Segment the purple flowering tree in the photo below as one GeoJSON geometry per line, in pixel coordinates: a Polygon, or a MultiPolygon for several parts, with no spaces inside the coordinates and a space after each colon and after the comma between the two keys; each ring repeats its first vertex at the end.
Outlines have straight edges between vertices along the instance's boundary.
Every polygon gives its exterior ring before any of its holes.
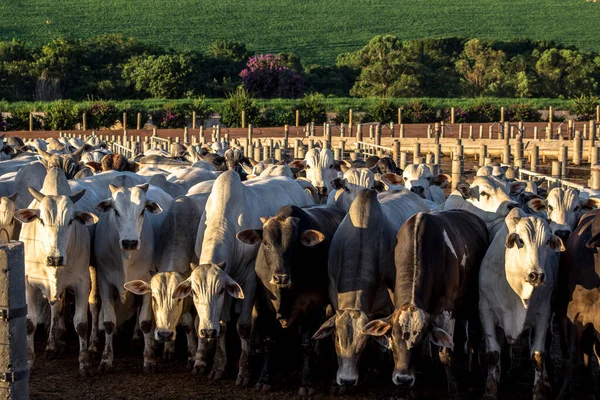
{"type": "Polygon", "coordinates": [[[280,56],[272,54],[259,54],[249,58],[245,69],[240,73],[245,89],[255,97],[262,98],[295,98],[300,97],[304,94],[305,86],[305,79],[299,74],[285,65],[280,56]]]}

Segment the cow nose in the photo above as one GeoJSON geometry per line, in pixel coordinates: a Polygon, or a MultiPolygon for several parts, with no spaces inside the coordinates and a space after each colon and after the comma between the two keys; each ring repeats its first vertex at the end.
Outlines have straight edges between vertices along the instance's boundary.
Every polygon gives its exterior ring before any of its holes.
{"type": "Polygon", "coordinates": [[[414,384],[415,380],[414,376],[397,374],[393,378],[393,383],[396,385],[401,386],[410,387],[414,384]]]}
{"type": "Polygon", "coordinates": [[[568,230],[557,230],[556,232],[555,230],[555,235],[562,239],[564,241],[566,241],[568,238],[571,232],[568,230]]]}
{"type": "Polygon", "coordinates": [[[169,331],[160,331],[158,332],[157,333],[159,338],[164,341],[168,341],[171,340],[174,334],[173,332],[169,331]]]}
{"type": "Polygon", "coordinates": [[[526,282],[530,283],[533,286],[538,286],[544,284],[545,280],[545,275],[542,271],[541,273],[535,272],[531,272],[529,273],[528,273],[526,278],[526,282]]]}
{"type": "Polygon", "coordinates": [[[125,250],[136,250],[138,246],[138,241],[136,240],[122,240],[121,245],[122,243],[122,248],[125,250]]]}
{"type": "Polygon", "coordinates": [[[424,188],[421,186],[412,186],[410,190],[412,192],[422,197],[424,196],[424,188]]]}
{"type": "Polygon", "coordinates": [[[64,264],[64,257],[60,256],[57,257],[49,256],[47,258],[47,266],[51,266],[56,267],[65,265],[64,264]]]}
{"type": "Polygon", "coordinates": [[[341,379],[340,382],[342,386],[355,386],[357,383],[357,379],[341,379]]]}
{"type": "Polygon", "coordinates": [[[273,275],[273,282],[278,285],[287,285],[291,283],[291,279],[290,279],[289,275],[285,274],[277,274],[273,275]]]}
{"type": "Polygon", "coordinates": [[[200,336],[203,338],[216,338],[217,336],[217,330],[215,329],[200,329],[200,336]]]}

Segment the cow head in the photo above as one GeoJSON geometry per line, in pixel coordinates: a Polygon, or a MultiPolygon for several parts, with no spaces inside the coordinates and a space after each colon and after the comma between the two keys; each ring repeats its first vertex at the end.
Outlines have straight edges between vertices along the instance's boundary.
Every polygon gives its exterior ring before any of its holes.
{"type": "Polygon", "coordinates": [[[16,209],[15,200],[16,202],[17,193],[9,196],[4,196],[0,198],[0,230],[6,230],[8,238],[4,238],[0,232],[0,238],[11,240],[12,238],[15,227],[14,218],[14,213],[16,209]]]}
{"type": "Polygon", "coordinates": [[[183,311],[184,298],[174,298],[174,294],[179,285],[185,280],[183,276],[176,272],[159,272],[153,276],[150,282],[146,282],[142,280],[135,280],[125,283],[124,288],[137,295],[152,294],[152,306],[155,324],[154,339],[160,342],[167,341],[174,341],[176,338],[176,328],[183,311]]]}
{"type": "Polygon", "coordinates": [[[600,200],[591,198],[589,199],[580,199],[579,191],[571,188],[554,187],[548,194],[546,199],[535,198],[530,200],[527,204],[530,209],[535,212],[539,212],[546,211],[549,223],[550,231],[565,241],[576,226],[579,219],[585,212],[598,208],[598,204],[600,204],[600,200]]]}
{"type": "Polygon", "coordinates": [[[57,291],[58,276],[69,261],[67,251],[74,235],[74,225],[80,223],[86,225],[92,225],[97,222],[97,218],[94,214],[76,211],[74,205],[85,193],[85,189],[70,196],[58,195],[60,196],[45,195],[30,187],[29,191],[38,203],[38,208],[15,210],[14,217],[24,224],[31,223],[36,223],[36,251],[40,259],[44,260],[46,266],[55,268],[51,285],[50,302],[53,302],[61,296],[57,291]]]}
{"type": "Polygon", "coordinates": [[[225,151],[224,156],[228,170],[235,171],[240,175],[244,171],[241,166],[245,158],[241,150],[236,148],[232,148],[225,151]]]}
{"type": "Polygon", "coordinates": [[[405,188],[425,199],[432,200],[432,196],[430,192],[430,186],[435,185],[442,186],[447,184],[450,180],[447,175],[439,175],[434,178],[428,165],[422,164],[412,164],[407,166],[402,175],[403,181],[405,188]]]}
{"type": "Polygon", "coordinates": [[[322,339],[333,334],[338,363],[338,368],[336,378],[337,385],[357,385],[359,376],[358,367],[360,357],[367,343],[368,336],[362,333],[363,328],[369,321],[368,317],[362,310],[348,309],[338,310],[335,315],[321,325],[318,331],[313,335],[313,339],[322,339]]]}
{"type": "Polygon", "coordinates": [[[358,195],[359,192],[364,189],[372,189],[375,184],[375,180],[373,172],[366,168],[351,168],[346,169],[343,177],[337,177],[330,181],[330,185],[336,192],[330,196],[328,203],[336,204],[341,209],[348,211],[352,203],[358,195]]]}
{"type": "Polygon", "coordinates": [[[41,154],[43,158],[41,161],[48,170],[55,167],[61,169],[65,172],[67,179],[72,179],[77,173],[80,167],[79,162],[83,152],[91,148],[88,144],[69,154],[50,154],[42,149],[38,149],[39,154],[41,154]]]}
{"type": "Polygon", "coordinates": [[[453,339],[451,335],[446,329],[445,319],[451,319],[450,313],[445,313],[434,321],[427,312],[412,304],[407,304],[400,307],[388,318],[371,321],[363,327],[363,333],[386,340],[390,340],[394,358],[394,368],[392,380],[395,385],[407,387],[413,386],[415,382],[415,365],[419,355],[422,351],[422,346],[426,339],[437,346],[453,348],[453,339]]]}
{"type": "Polygon", "coordinates": [[[457,186],[457,189],[468,203],[473,206],[468,209],[472,211],[486,222],[493,222],[499,218],[505,217],[514,208],[518,206],[518,203],[510,198],[510,195],[515,195],[523,191],[526,185],[524,182],[515,182],[507,184],[492,177],[484,176],[476,176],[471,185],[461,181],[457,186]],[[507,185],[511,192],[507,194],[507,185]]]}
{"type": "Polygon", "coordinates": [[[505,241],[505,264],[507,280],[513,289],[522,299],[526,305],[532,294],[534,288],[544,284],[551,276],[552,271],[548,270],[550,253],[555,252],[561,252],[565,250],[563,242],[558,236],[552,234],[547,223],[544,219],[534,216],[527,216],[521,209],[513,209],[505,219],[508,231],[505,241]]]}
{"type": "Polygon", "coordinates": [[[95,208],[98,212],[105,213],[113,213],[112,223],[114,223],[119,236],[119,243],[122,250],[129,251],[139,250],[140,246],[140,237],[144,221],[145,211],[155,215],[162,212],[160,205],[155,202],[147,200],[146,193],[150,184],[144,184],[130,188],[126,187],[118,187],[109,183],[109,188],[111,192],[111,198],[104,200],[97,204],[95,208]]]}
{"type": "Polygon", "coordinates": [[[333,179],[337,177],[337,172],[334,168],[334,160],[333,153],[328,149],[322,149],[314,148],[309,150],[306,154],[304,162],[304,166],[306,174],[306,178],[314,185],[321,197],[325,197],[332,189],[330,182],[333,179]]]}
{"type": "Polygon", "coordinates": [[[220,337],[220,321],[226,295],[239,299],[243,299],[244,295],[242,289],[224,270],[226,264],[203,264],[196,267],[191,274],[189,278],[179,284],[171,297],[175,299],[183,299],[191,294],[198,316],[198,333],[199,337],[208,339],[220,337]]]}

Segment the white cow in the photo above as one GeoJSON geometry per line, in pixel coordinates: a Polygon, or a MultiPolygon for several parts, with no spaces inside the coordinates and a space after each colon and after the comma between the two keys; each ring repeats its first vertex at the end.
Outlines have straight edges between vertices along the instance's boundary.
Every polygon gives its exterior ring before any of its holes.
{"type": "Polygon", "coordinates": [[[16,205],[15,203],[17,195],[16,193],[12,195],[0,197],[0,240],[10,241],[11,240],[18,240],[21,226],[20,221],[14,218],[14,213],[16,210],[16,205]]]}
{"type": "Polygon", "coordinates": [[[350,168],[345,171],[343,177],[337,177],[330,182],[331,187],[335,189],[328,194],[327,204],[333,204],[346,211],[347,212],[360,191],[364,189],[371,189],[374,187],[375,181],[374,173],[368,168],[350,168]]]}
{"type": "MultiPolygon", "coordinates": [[[[136,310],[133,306],[133,296],[127,296],[128,291],[123,284],[132,280],[150,281],[151,271],[155,271],[155,234],[165,217],[159,213],[168,208],[172,198],[159,188],[151,187],[147,183],[134,187],[134,181],[126,176],[119,176],[109,186],[111,197],[97,204],[96,209],[101,215],[97,227],[94,248],[98,274],[98,290],[102,303],[102,318],[105,335],[105,347],[99,368],[100,372],[112,369],[114,357],[113,350],[113,339],[115,330],[122,321],[117,320],[117,315],[123,313],[130,318],[136,310]]],[[[145,294],[138,315],[139,325],[144,337],[144,371],[153,372],[155,364],[152,325],[151,294],[145,294]]]]}
{"type": "Polygon", "coordinates": [[[405,188],[415,193],[428,200],[433,201],[438,204],[443,204],[445,200],[443,189],[450,181],[449,176],[441,174],[435,177],[432,175],[431,170],[426,164],[411,164],[406,166],[402,174],[405,188]]]}
{"type": "MultiPolygon", "coordinates": [[[[238,174],[232,171],[226,171],[216,179],[199,226],[195,249],[201,263],[193,272],[190,278],[183,282],[176,291],[177,297],[182,298],[192,293],[199,319],[198,331],[201,339],[198,347],[203,347],[209,338],[219,338],[213,369],[209,377],[213,379],[220,379],[224,372],[226,360],[224,324],[229,318],[228,312],[230,297],[225,298],[225,291],[236,298],[246,298],[241,304],[241,312],[237,322],[237,328],[242,344],[242,352],[239,363],[239,371],[236,384],[247,385],[249,380],[248,363],[248,356],[252,309],[256,283],[254,264],[258,247],[247,245],[236,239],[237,232],[247,229],[259,229],[262,225],[261,218],[275,215],[278,209],[286,205],[303,206],[313,204],[312,199],[294,180],[286,177],[276,177],[250,180],[242,183],[238,174]]],[[[204,358],[196,359],[195,368],[205,369],[204,358]]],[[[206,350],[199,348],[199,353],[204,354],[206,350]]]]}
{"type": "Polygon", "coordinates": [[[30,192],[34,199],[28,208],[15,211],[14,216],[24,224],[21,230],[20,239],[24,244],[25,258],[26,294],[29,307],[27,317],[28,329],[29,367],[33,366],[35,358],[34,349],[34,337],[36,326],[42,322],[43,309],[40,309],[40,296],[44,297],[50,304],[51,315],[49,336],[45,352],[50,356],[54,356],[58,350],[59,341],[65,332],[64,322],[61,316],[65,291],[69,288],[75,292],[75,313],[73,321],[79,340],[79,370],[81,375],[86,376],[90,375],[91,364],[88,352],[88,317],[88,299],[91,287],[90,267],[90,235],[86,225],[92,225],[98,220],[94,214],[78,210],[75,204],[84,196],[85,190],[72,194],[63,171],[53,167],[47,174],[41,193],[31,187],[30,192]]]}
{"type": "Polygon", "coordinates": [[[545,341],[551,313],[551,298],[558,271],[558,258],[553,254],[565,250],[562,240],[558,236],[552,235],[547,222],[543,219],[535,216],[529,216],[519,209],[513,209],[505,219],[505,223],[495,236],[481,264],[479,283],[480,307],[480,315],[486,340],[486,351],[488,355],[488,376],[486,386],[486,396],[495,397],[500,380],[501,338],[497,337],[498,327],[502,329],[509,344],[513,344],[527,328],[532,328],[531,355],[535,370],[534,387],[534,398],[540,398],[549,387],[547,376],[544,367],[545,341]]]}
{"type": "Polygon", "coordinates": [[[306,153],[304,161],[304,168],[306,173],[306,177],[318,191],[319,195],[323,197],[328,195],[333,189],[330,182],[338,176],[338,172],[334,169],[334,160],[333,153],[328,149],[312,148],[306,153]]]}

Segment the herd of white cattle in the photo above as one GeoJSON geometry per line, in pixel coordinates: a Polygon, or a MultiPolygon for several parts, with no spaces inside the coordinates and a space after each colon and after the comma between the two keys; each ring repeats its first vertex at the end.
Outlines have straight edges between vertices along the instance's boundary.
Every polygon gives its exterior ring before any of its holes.
{"type": "MultiPolygon", "coordinates": [[[[249,385],[248,358],[253,349],[252,332],[257,331],[259,339],[277,337],[276,331],[304,324],[299,340],[306,355],[300,394],[312,394],[310,347],[318,340],[334,340],[338,363],[336,385],[358,385],[360,359],[369,341],[394,353],[393,383],[409,391],[416,383],[416,359],[431,354],[432,345],[440,348],[439,358],[447,367],[449,392],[457,392],[452,354],[476,352],[488,370],[485,394],[494,397],[499,387],[501,342],[513,343],[530,328],[530,353],[535,366],[534,397],[546,397],[550,386],[544,363],[560,257],[567,239],[584,213],[597,208],[599,200],[574,190],[557,187],[545,192],[533,183],[509,179],[501,167],[481,167],[470,185],[462,181],[446,199],[442,187],[450,182],[447,175],[433,176],[427,165],[410,165],[401,172],[388,157],[369,163],[334,160],[331,150],[312,148],[304,159],[286,163],[275,160],[249,160],[237,149],[189,149],[176,157],[157,149],[126,162],[120,170],[107,170],[105,159],[113,156],[94,136],[86,143],[76,139],[37,139],[23,143],[17,138],[6,138],[0,163],[0,235],[24,242],[26,280],[28,352],[30,369],[35,366],[34,333],[42,323],[49,327],[46,354],[58,353],[66,329],[63,309],[66,299],[74,302],[73,325],[79,339],[79,371],[84,377],[119,367],[113,349],[116,331],[130,318],[137,318],[136,334],[144,335],[143,369],[150,373],[156,368],[156,343],[164,343],[163,357],[173,358],[177,328],[186,335],[189,363],[195,373],[208,372],[211,379],[222,378],[228,360],[224,333],[229,321],[235,321],[241,344],[237,385],[249,385]],[[476,328],[484,338],[485,348],[468,337],[476,328]],[[92,353],[101,353],[99,365],[93,365],[92,353]],[[323,300],[308,296],[316,292],[325,293],[323,300]],[[475,298],[476,313],[462,312],[472,306],[475,298]]],[[[258,386],[268,391],[271,386],[271,367],[265,363],[258,386]]]]}

